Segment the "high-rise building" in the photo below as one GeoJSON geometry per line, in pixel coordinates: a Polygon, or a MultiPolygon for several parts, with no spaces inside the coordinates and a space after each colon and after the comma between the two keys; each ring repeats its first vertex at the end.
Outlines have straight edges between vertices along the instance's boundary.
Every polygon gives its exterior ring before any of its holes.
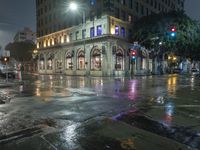
{"type": "Polygon", "coordinates": [[[26,27],[21,31],[17,32],[14,38],[14,42],[15,42],[30,41],[35,43],[36,41],[36,33],[31,30],[30,28],[26,27]]]}
{"type": "MultiPolygon", "coordinates": [[[[132,34],[132,24],[140,18],[140,17],[150,15],[151,13],[166,12],[173,10],[183,10],[184,6],[184,0],[36,0],[37,28],[37,48],[39,52],[38,69],[39,73],[52,73],[61,72],[70,75],[79,75],[110,76],[114,74],[124,75],[130,71],[130,62],[129,49],[134,44],[130,41],[132,34]],[[69,3],[74,2],[78,5],[77,11],[71,11],[69,3]]],[[[138,65],[144,68],[148,68],[147,60],[143,59],[141,64],[136,64],[135,69],[138,69],[138,65]]]]}

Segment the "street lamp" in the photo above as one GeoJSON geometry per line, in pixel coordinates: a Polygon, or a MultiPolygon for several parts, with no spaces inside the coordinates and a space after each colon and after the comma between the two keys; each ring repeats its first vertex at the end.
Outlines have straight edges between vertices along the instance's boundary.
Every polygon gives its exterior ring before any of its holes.
{"type": "MultiPolygon", "coordinates": [[[[85,55],[85,44],[86,32],[86,19],[85,12],[86,11],[82,10],[82,21],[83,25],[82,30],[82,36],[84,47],[84,51],[83,49],[85,55]]],[[[79,8],[80,4],[79,6],[76,2],[71,2],[69,5],[69,9],[72,11],[77,11],[78,10],[79,12],[80,8],[79,10],[80,6],[79,8]]],[[[84,58],[84,61],[85,59],[86,55],[84,58]]]]}
{"type": "Polygon", "coordinates": [[[38,54],[38,50],[34,49],[36,50],[33,50],[32,57],[34,60],[36,58],[38,54]]]}
{"type": "Polygon", "coordinates": [[[73,2],[72,1],[69,5],[70,10],[75,11],[79,8],[78,7],[77,3],[73,2]]]}
{"type": "MultiPolygon", "coordinates": [[[[86,31],[85,33],[86,27],[86,19],[85,12],[83,9],[82,14],[83,28],[83,33],[81,33],[85,35],[81,36],[85,39],[86,36],[86,31]]],[[[72,1],[69,5],[69,9],[72,11],[77,11],[79,7],[79,5],[77,3],[73,2],[72,1]]],[[[85,49],[85,41],[84,39],[84,51],[85,49]]]]}

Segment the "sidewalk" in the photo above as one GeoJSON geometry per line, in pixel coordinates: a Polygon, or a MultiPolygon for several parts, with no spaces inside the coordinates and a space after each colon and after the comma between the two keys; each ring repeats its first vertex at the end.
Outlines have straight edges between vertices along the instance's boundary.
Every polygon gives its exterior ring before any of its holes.
{"type": "MultiPolygon", "coordinates": [[[[52,130],[52,128],[48,127],[41,129],[48,131],[53,131],[46,134],[40,132],[37,134],[36,130],[30,133],[29,132],[25,135],[23,135],[21,139],[17,139],[17,138],[10,142],[2,144],[0,144],[0,149],[3,150],[192,150],[185,145],[184,145],[170,139],[152,133],[129,125],[125,123],[120,121],[116,121],[109,118],[102,117],[100,118],[92,119],[83,123],[79,126],[73,125],[69,126],[65,129],[59,130],[52,130]]],[[[2,140],[0,140],[0,143],[2,143],[2,140]]]]}

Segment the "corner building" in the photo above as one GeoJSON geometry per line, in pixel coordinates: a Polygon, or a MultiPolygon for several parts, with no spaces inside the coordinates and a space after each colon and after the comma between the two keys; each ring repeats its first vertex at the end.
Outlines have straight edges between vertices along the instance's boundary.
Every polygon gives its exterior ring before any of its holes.
{"type": "MultiPolygon", "coordinates": [[[[36,0],[37,28],[37,38],[38,62],[38,73],[44,74],[59,73],[63,73],[67,75],[80,75],[103,76],[114,76],[112,75],[123,76],[129,74],[131,70],[129,50],[133,45],[133,41],[131,41],[133,23],[139,19],[140,17],[148,15],[152,13],[157,13],[161,11],[180,10],[184,8],[184,0],[71,0],[36,0]],[[77,3],[79,8],[76,12],[69,9],[69,3],[73,1],[77,3]]],[[[147,70],[149,66],[148,61],[148,51],[142,52],[143,56],[136,61],[134,73],[141,70],[147,70]]]]}

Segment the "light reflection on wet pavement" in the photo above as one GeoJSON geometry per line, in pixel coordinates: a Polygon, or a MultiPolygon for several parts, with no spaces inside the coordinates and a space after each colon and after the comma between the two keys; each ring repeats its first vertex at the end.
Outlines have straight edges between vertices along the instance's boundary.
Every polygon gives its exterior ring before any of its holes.
{"type": "MultiPolygon", "coordinates": [[[[2,93],[11,97],[11,101],[3,105],[0,105],[0,125],[1,129],[0,144],[5,140],[4,135],[19,131],[25,129],[29,129],[35,126],[45,126],[51,134],[46,135],[46,131],[42,129],[41,137],[45,144],[40,148],[53,149],[82,149],[88,149],[86,141],[89,140],[95,141],[93,136],[89,135],[87,140],[86,135],[96,129],[103,128],[100,125],[97,127],[89,125],[90,132],[88,129],[82,130],[82,128],[87,128],[87,123],[99,117],[110,118],[116,121],[121,121],[135,128],[142,129],[142,135],[154,136],[159,139],[160,138],[145,132],[143,130],[153,133],[162,137],[166,137],[180,143],[185,144],[193,148],[200,148],[199,132],[200,128],[200,118],[199,114],[200,101],[199,97],[200,87],[200,80],[197,78],[175,75],[163,76],[135,77],[134,79],[122,78],[90,77],[77,77],[57,75],[49,75],[33,76],[24,76],[23,84],[17,84],[2,89],[2,93]],[[79,137],[85,137],[85,141],[79,137]],[[81,133],[76,134],[77,130],[81,133]],[[181,138],[178,136],[184,136],[181,138]]],[[[104,149],[128,149],[128,148],[123,148],[123,144],[115,143],[117,140],[109,140],[105,143],[98,139],[96,139],[97,145],[104,149]],[[106,145],[102,147],[100,145],[106,145]]],[[[122,139],[125,143],[129,143],[129,149],[142,149],[141,144],[137,146],[133,146],[132,136],[130,139],[122,139]]],[[[12,149],[12,145],[8,144],[8,147],[2,147],[12,149]]],[[[17,140],[8,139],[9,143],[17,140]]],[[[105,139],[105,135],[96,134],[100,136],[105,139]]],[[[97,120],[103,127],[104,124],[97,120]]],[[[115,135],[117,133],[110,133],[115,135]]]]}

